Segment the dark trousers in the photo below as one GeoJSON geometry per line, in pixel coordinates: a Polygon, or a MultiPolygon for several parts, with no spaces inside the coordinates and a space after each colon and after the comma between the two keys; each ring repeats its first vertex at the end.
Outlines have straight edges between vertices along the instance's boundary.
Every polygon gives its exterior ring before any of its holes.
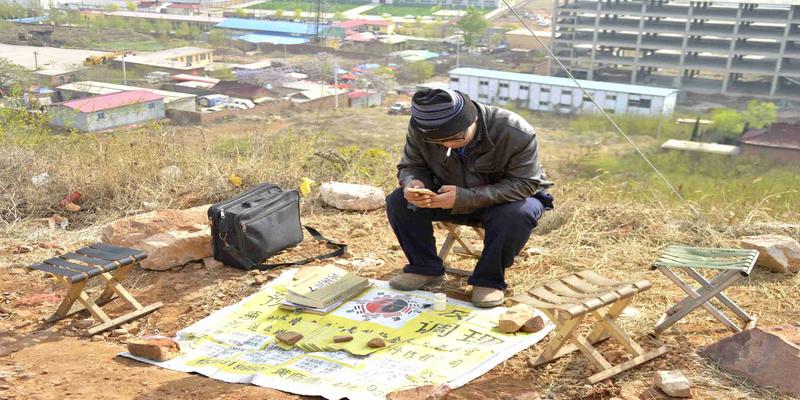
{"type": "Polygon", "coordinates": [[[481,225],[485,232],[484,246],[481,257],[468,281],[470,285],[501,289],[505,289],[504,270],[512,264],[516,256],[525,245],[545,208],[540,200],[533,197],[514,202],[501,204],[480,209],[468,214],[451,215],[450,210],[440,209],[419,208],[411,206],[403,196],[403,190],[399,188],[387,196],[386,209],[390,224],[408,260],[408,264],[404,267],[403,272],[435,276],[444,275],[443,260],[438,256],[433,231],[432,221],[443,221],[481,225]]]}

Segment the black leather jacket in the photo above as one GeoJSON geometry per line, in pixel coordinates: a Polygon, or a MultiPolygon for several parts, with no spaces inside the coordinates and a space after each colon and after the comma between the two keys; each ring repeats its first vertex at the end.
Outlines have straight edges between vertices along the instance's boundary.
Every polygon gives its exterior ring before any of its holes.
{"type": "Polygon", "coordinates": [[[454,185],[458,187],[455,203],[451,213],[456,214],[470,213],[476,209],[498,204],[516,201],[536,195],[553,185],[547,178],[539,162],[537,141],[533,127],[517,114],[504,109],[473,102],[479,110],[478,129],[472,143],[472,149],[462,161],[454,151],[446,162],[446,148],[440,145],[424,142],[421,134],[409,126],[403,157],[398,166],[398,177],[401,187],[405,187],[412,180],[420,180],[429,188],[436,190],[443,185],[454,185]]]}

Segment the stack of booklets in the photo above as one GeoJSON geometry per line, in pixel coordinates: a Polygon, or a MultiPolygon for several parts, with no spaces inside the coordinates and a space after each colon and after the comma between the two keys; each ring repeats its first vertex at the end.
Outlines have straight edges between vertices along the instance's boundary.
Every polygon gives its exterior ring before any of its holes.
{"type": "Polygon", "coordinates": [[[357,275],[332,265],[327,265],[319,268],[314,268],[311,273],[305,274],[300,278],[286,285],[287,293],[284,302],[279,306],[284,309],[294,310],[318,314],[326,314],[348,300],[358,295],[371,285],[369,279],[357,275]]]}

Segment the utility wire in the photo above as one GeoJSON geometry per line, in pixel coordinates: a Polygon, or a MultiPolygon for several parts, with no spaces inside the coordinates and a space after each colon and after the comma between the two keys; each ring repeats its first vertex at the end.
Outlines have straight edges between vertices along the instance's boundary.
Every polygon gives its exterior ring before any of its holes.
{"type": "MultiPolygon", "coordinates": [[[[547,53],[551,59],[556,61],[561,68],[565,71],[567,75],[590,101],[612,125],[616,130],[630,145],[636,152],[650,167],[656,174],[677,197],[686,204],[695,215],[699,215],[699,211],[686,199],[680,193],[671,183],[649,159],[604,109],[600,105],[596,103],[594,96],[585,89],[556,55],[552,51],[549,46],[544,43],[528,25],[507,0],[502,0],[505,5],[531,34],[539,44],[547,53]]],[[[556,15],[552,15],[553,20],[552,23],[555,23],[556,15]]]]}

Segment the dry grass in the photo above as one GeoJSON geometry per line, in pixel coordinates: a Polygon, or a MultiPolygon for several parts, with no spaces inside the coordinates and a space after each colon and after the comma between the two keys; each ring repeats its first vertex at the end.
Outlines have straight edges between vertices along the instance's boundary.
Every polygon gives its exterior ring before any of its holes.
{"type": "MultiPolygon", "coordinates": [[[[232,173],[243,178],[245,186],[266,180],[293,188],[304,175],[321,182],[330,179],[370,183],[390,189],[394,184],[394,167],[404,132],[404,119],[384,115],[382,110],[350,110],[337,114],[302,114],[290,120],[291,128],[274,131],[270,123],[240,121],[206,130],[153,127],[123,134],[69,137],[29,146],[0,145],[0,184],[2,188],[0,246],[55,240],[68,247],[96,239],[99,225],[118,216],[143,211],[143,202],[156,203],[158,208],[191,206],[216,201],[239,190],[227,180],[232,173]],[[85,193],[85,211],[67,216],[76,221],[70,231],[51,231],[35,220],[57,211],[54,206],[71,189],[85,193]],[[178,165],[184,173],[175,182],[164,182],[157,172],[167,165],[178,165]],[[54,180],[43,188],[33,187],[29,177],[46,170],[54,180]]],[[[734,246],[742,234],[777,232],[777,228],[754,228],[754,223],[776,219],[769,209],[752,208],[733,220],[709,214],[694,216],[685,208],[655,191],[646,200],[614,196],[615,202],[604,201],[614,189],[596,180],[573,178],[565,168],[581,158],[581,151],[573,141],[590,140],[547,130],[541,134],[541,149],[559,182],[554,191],[558,207],[545,216],[528,245],[544,248],[542,255],[521,256],[507,275],[511,291],[518,293],[556,277],[587,269],[618,279],[650,279],[654,288],[638,296],[633,305],[642,314],[622,319],[623,327],[637,335],[647,335],[663,310],[684,296],[681,291],[659,274],[649,271],[648,264],[667,243],[710,246],[734,246]]],[[[541,350],[538,345],[507,361],[477,383],[500,374],[518,379],[539,392],[558,398],[634,398],[650,385],[654,369],[680,369],[695,384],[697,399],[769,399],[788,398],[772,391],[755,387],[724,373],[697,355],[694,351],[729,334],[706,313],[696,311],[659,338],[676,349],[663,358],[619,376],[612,386],[583,386],[580,379],[587,375],[583,359],[570,356],[533,370],[524,361],[541,350]]],[[[348,213],[322,208],[312,197],[303,204],[304,222],[320,227],[328,236],[348,242],[354,255],[384,260],[385,265],[363,268],[359,274],[385,279],[405,262],[382,212],[348,213]]],[[[766,326],[796,322],[800,313],[795,301],[800,279],[756,270],[749,278],[726,291],[738,304],[759,317],[759,324],[766,326]]],[[[467,292],[465,279],[450,277],[444,286],[448,291],[467,292]]],[[[34,256],[15,256],[6,263],[22,264],[33,260],[34,256]]],[[[460,268],[471,268],[473,259],[452,259],[460,268]]],[[[247,291],[236,290],[240,298],[247,291]]]]}

